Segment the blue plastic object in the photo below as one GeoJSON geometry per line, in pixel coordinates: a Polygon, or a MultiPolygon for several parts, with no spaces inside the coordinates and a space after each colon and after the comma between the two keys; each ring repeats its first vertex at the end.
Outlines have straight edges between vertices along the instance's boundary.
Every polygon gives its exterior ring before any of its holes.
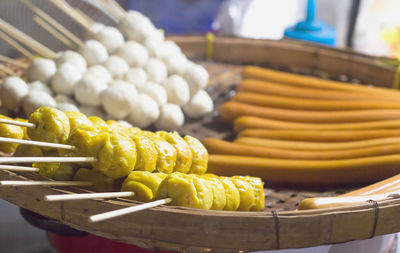
{"type": "Polygon", "coordinates": [[[330,46],[336,46],[336,36],[337,36],[335,28],[332,27],[322,21],[315,19],[315,0],[308,0],[307,5],[307,15],[306,20],[298,23],[293,27],[286,29],[284,33],[285,37],[307,41],[325,45],[330,46]]]}

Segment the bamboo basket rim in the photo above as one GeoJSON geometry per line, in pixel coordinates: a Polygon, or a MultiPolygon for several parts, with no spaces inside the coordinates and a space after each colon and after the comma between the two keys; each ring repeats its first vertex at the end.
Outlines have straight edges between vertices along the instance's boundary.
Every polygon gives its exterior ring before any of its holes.
{"type": "MultiPolygon", "coordinates": [[[[82,208],[71,204],[70,208],[76,212],[71,214],[64,213],[69,204],[52,203],[48,202],[43,206],[50,207],[44,211],[42,202],[37,199],[21,198],[17,194],[25,189],[18,187],[0,188],[0,197],[22,207],[60,221],[78,229],[128,243],[134,243],[142,247],[153,249],[182,250],[192,252],[202,252],[206,249],[211,249],[216,252],[267,250],[290,248],[297,248],[339,243],[354,240],[371,238],[371,236],[386,234],[400,231],[400,222],[388,227],[388,220],[392,221],[388,214],[394,215],[400,211],[400,198],[394,198],[372,203],[314,210],[288,211],[236,212],[204,210],[180,207],[164,206],[153,208],[137,215],[141,217],[154,217],[158,219],[164,219],[181,216],[185,219],[193,219],[193,223],[214,221],[221,227],[209,233],[213,235],[225,226],[231,225],[238,231],[232,231],[232,239],[227,235],[223,235],[224,241],[216,242],[208,237],[210,241],[203,241],[197,237],[208,227],[203,224],[196,235],[187,235],[195,241],[186,242],[181,238],[170,240],[158,234],[154,236],[153,228],[143,228],[143,236],[139,235],[135,232],[121,236],[116,231],[108,232],[101,229],[115,222],[119,224],[128,220],[132,215],[107,221],[99,227],[86,221],[88,216],[82,208]],[[292,226],[305,225],[308,221],[323,237],[309,238],[309,241],[299,241],[298,233],[293,235],[290,231],[292,226]],[[365,223],[362,231],[357,234],[348,234],[344,231],[351,225],[343,222],[349,217],[365,223]],[[235,219],[237,223],[249,224],[246,232],[255,236],[254,240],[249,240],[236,224],[231,224],[231,219],[235,219]],[[325,231],[321,231],[321,225],[313,222],[318,222],[328,226],[325,231]],[[226,220],[229,224],[221,224],[226,220]],[[235,240],[242,242],[240,246],[235,240]],[[242,240],[238,235],[245,236],[242,240]],[[150,231],[150,236],[145,234],[150,231]]],[[[216,62],[227,62],[240,65],[252,62],[253,53],[248,56],[236,55],[233,50],[245,46],[255,48],[260,55],[260,59],[255,59],[254,65],[268,65],[272,63],[265,59],[265,54],[273,57],[272,50],[277,56],[281,52],[297,52],[305,56],[311,56],[307,62],[307,66],[312,70],[319,67],[318,62],[324,57],[331,57],[335,60],[360,64],[393,75],[378,85],[390,86],[396,72],[396,66],[389,64],[389,60],[361,54],[350,51],[331,48],[295,41],[285,41],[257,40],[216,36],[212,44],[203,36],[177,36],[168,38],[179,44],[188,56],[194,59],[207,60],[207,52],[211,46],[214,53],[211,59],[216,62]],[[222,48],[234,53],[230,54],[217,51],[222,48]]],[[[97,207],[103,211],[111,208],[135,205],[139,202],[117,199],[115,200],[93,200],[84,202],[88,205],[97,207]]],[[[50,188],[35,186],[33,194],[50,194],[83,191],[77,188],[66,188],[54,187],[50,188]]],[[[36,175],[32,176],[28,173],[14,173],[0,170],[0,179],[20,180],[35,179],[36,175]]],[[[289,59],[271,66],[296,71],[298,67],[304,67],[303,62],[293,62],[289,59]]],[[[350,69],[349,75],[363,81],[362,76],[356,69],[350,69]]],[[[333,80],[337,77],[334,71],[329,73],[333,80]]],[[[183,221],[180,227],[176,229],[183,229],[185,225],[183,221]]],[[[131,224],[136,226],[138,221],[133,220],[131,224]]]]}

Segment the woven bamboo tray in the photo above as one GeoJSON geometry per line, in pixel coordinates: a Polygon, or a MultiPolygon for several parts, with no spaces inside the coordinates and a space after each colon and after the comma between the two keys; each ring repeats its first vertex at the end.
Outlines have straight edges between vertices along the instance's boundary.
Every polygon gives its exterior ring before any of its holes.
{"type": "MultiPolygon", "coordinates": [[[[64,202],[43,202],[44,195],[52,194],[85,192],[85,190],[69,187],[0,187],[0,197],[19,206],[66,224],[75,228],[108,238],[154,250],[163,250],[193,252],[227,252],[250,251],[308,247],[326,244],[332,244],[361,239],[400,231],[400,200],[392,199],[376,203],[367,202],[362,205],[311,211],[295,211],[297,203],[306,197],[325,196],[333,196],[351,189],[310,189],[306,190],[273,188],[266,181],[266,209],[262,212],[240,212],[212,211],[168,206],[164,206],[97,223],[88,223],[88,216],[99,213],[137,204],[137,202],[124,199],[108,200],[88,200],[64,202]]],[[[204,64],[212,75],[209,88],[217,106],[234,94],[234,86],[241,80],[240,72],[243,65],[247,64],[260,65],[292,72],[305,73],[330,79],[367,83],[391,88],[394,79],[396,67],[376,58],[349,52],[290,41],[267,41],[217,37],[211,46],[203,36],[172,38],[180,45],[187,56],[204,64]]],[[[231,127],[219,121],[217,113],[214,112],[199,120],[189,121],[178,131],[182,134],[191,134],[201,139],[210,136],[220,138],[229,139],[234,135],[231,127]]],[[[0,171],[0,180],[44,180],[40,176],[30,173],[17,173],[0,171]]]]}

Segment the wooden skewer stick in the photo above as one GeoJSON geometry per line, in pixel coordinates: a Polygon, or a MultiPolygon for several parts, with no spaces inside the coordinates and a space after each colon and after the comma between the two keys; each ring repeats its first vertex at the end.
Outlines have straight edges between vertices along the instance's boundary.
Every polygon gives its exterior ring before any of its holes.
{"type": "Polygon", "coordinates": [[[29,128],[34,128],[36,127],[35,124],[27,122],[23,122],[14,120],[6,119],[0,119],[0,123],[8,124],[13,125],[21,126],[29,128]]]}
{"type": "Polygon", "coordinates": [[[90,25],[94,24],[95,23],[94,20],[84,13],[79,9],[78,8],[74,8],[74,11],[81,16],[82,19],[86,20],[86,22],[90,25]]]}
{"type": "Polygon", "coordinates": [[[7,43],[23,55],[29,59],[33,60],[35,56],[26,49],[23,47],[17,42],[11,38],[11,37],[4,33],[0,31],[0,38],[7,42],[7,43]]]}
{"type": "Polygon", "coordinates": [[[170,203],[172,200],[171,198],[168,198],[164,199],[158,200],[143,204],[130,207],[124,208],[117,210],[99,214],[90,216],[89,219],[90,222],[96,222],[105,220],[136,212],[148,209],[162,205],[170,203]]]}
{"type": "Polygon", "coordinates": [[[28,64],[22,62],[8,57],[3,55],[0,55],[0,61],[1,61],[14,65],[18,67],[24,68],[28,68],[28,64]]]}
{"type": "Polygon", "coordinates": [[[5,73],[10,76],[17,76],[17,75],[13,70],[6,66],[2,64],[0,64],[0,71],[1,71],[5,73]]]}
{"type": "Polygon", "coordinates": [[[54,59],[57,55],[56,53],[42,44],[35,40],[33,38],[22,32],[15,27],[6,22],[2,19],[0,19],[0,30],[1,30],[9,35],[13,37],[21,43],[35,51],[41,55],[48,58],[54,59]]]}
{"type": "Polygon", "coordinates": [[[113,0],[105,0],[106,2],[121,14],[121,16],[127,15],[126,14],[126,10],[123,8],[122,7],[117,1],[113,0]]]}
{"type": "Polygon", "coordinates": [[[71,194],[51,195],[46,195],[44,199],[46,200],[44,201],[69,201],[76,200],[97,199],[103,199],[112,198],[129,197],[134,196],[134,192],[106,192],[104,193],[91,193],[75,194],[71,194]]]}
{"type": "Polygon", "coordinates": [[[92,182],[76,181],[13,181],[9,181],[5,180],[7,181],[0,181],[0,186],[88,186],[92,185],[92,182]]]}
{"type": "Polygon", "coordinates": [[[37,7],[30,2],[32,1],[23,0],[19,0],[23,3],[28,7],[36,14],[41,18],[51,25],[57,29],[64,35],[79,46],[81,46],[83,43],[80,39],[68,30],[62,25],[54,19],[37,7]]]}
{"type": "Polygon", "coordinates": [[[72,163],[91,162],[97,162],[97,158],[93,157],[0,157],[0,164],[17,163],[32,163],[47,162],[51,163],[64,162],[72,163]]]}
{"type": "Polygon", "coordinates": [[[9,143],[22,144],[26,145],[44,147],[60,149],[75,150],[75,148],[74,146],[62,144],[45,142],[36,141],[20,139],[10,138],[4,137],[0,137],[0,143],[9,143]]]}
{"type": "Polygon", "coordinates": [[[18,171],[34,172],[38,172],[39,170],[39,168],[29,167],[22,166],[6,165],[0,165],[0,170],[18,171]]]}
{"type": "Polygon", "coordinates": [[[124,16],[124,14],[121,14],[117,9],[110,5],[110,3],[104,0],[99,0],[98,2],[103,9],[110,15],[114,18],[118,20],[121,20],[124,16]]]}
{"type": "Polygon", "coordinates": [[[74,20],[83,27],[87,30],[89,31],[91,30],[90,25],[89,23],[78,14],[74,11],[74,10],[67,2],[60,0],[50,0],[51,4],[52,3],[61,10],[74,20]]]}
{"type": "Polygon", "coordinates": [[[50,34],[60,41],[61,42],[68,47],[73,49],[77,49],[76,45],[75,45],[67,38],[52,27],[41,18],[37,16],[34,16],[33,19],[34,21],[50,34]]]}

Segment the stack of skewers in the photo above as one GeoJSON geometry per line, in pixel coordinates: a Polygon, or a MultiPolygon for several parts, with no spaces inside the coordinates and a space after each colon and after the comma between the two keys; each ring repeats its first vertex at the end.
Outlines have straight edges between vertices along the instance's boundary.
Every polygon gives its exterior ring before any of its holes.
{"type": "MultiPolygon", "coordinates": [[[[207,169],[208,154],[201,142],[190,136],[180,137],[179,133],[160,131],[155,133],[121,125],[115,121],[104,121],[94,116],[88,117],[78,112],[64,112],[48,107],[42,107],[32,113],[28,122],[20,119],[18,121],[2,116],[1,123],[1,136],[1,140],[0,150],[7,153],[14,152],[16,157],[2,157],[0,163],[33,163],[32,167],[1,165],[1,169],[21,171],[33,171],[56,181],[33,182],[29,181],[2,181],[0,185],[72,185],[87,186],[103,194],[48,196],[47,201],[66,200],[88,198],[129,197],[142,202],[157,201],[129,209],[129,212],[140,210],[158,205],[170,203],[174,205],[204,209],[239,211],[260,211],[264,209],[265,196],[261,179],[247,176],[221,177],[205,173],[207,169]],[[122,190],[120,194],[114,192],[122,190]]],[[[91,221],[97,221],[127,213],[125,209],[117,212],[91,217],[91,221]]]]}
{"type": "MultiPolygon", "coordinates": [[[[164,38],[163,32],[155,28],[148,18],[136,11],[126,12],[113,1],[98,1],[117,21],[117,27],[107,26],[95,22],[84,14],[76,10],[62,0],[49,1],[62,10],[82,26],[87,34],[85,40],[79,38],[30,1],[20,0],[35,13],[33,20],[65,44],[70,49],[56,53],[4,21],[0,20],[0,37],[12,45],[32,62],[28,65],[20,63],[19,66],[26,69],[28,84],[20,78],[15,76],[6,79],[1,91],[2,108],[16,112],[20,107],[27,116],[38,108],[45,106],[55,107],[64,111],[80,111],[90,116],[97,116],[108,119],[121,120],[132,125],[143,128],[153,125],[158,129],[173,130],[184,124],[184,114],[191,118],[200,117],[213,111],[213,101],[204,89],[208,82],[209,75],[205,68],[187,59],[177,44],[164,38]],[[35,53],[42,57],[36,58],[35,53]],[[19,41],[23,46],[13,40],[19,41]]],[[[8,69],[10,76],[14,74],[8,69]]],[[[16,63],[8,60],[10,64],[16,63]]]]}

